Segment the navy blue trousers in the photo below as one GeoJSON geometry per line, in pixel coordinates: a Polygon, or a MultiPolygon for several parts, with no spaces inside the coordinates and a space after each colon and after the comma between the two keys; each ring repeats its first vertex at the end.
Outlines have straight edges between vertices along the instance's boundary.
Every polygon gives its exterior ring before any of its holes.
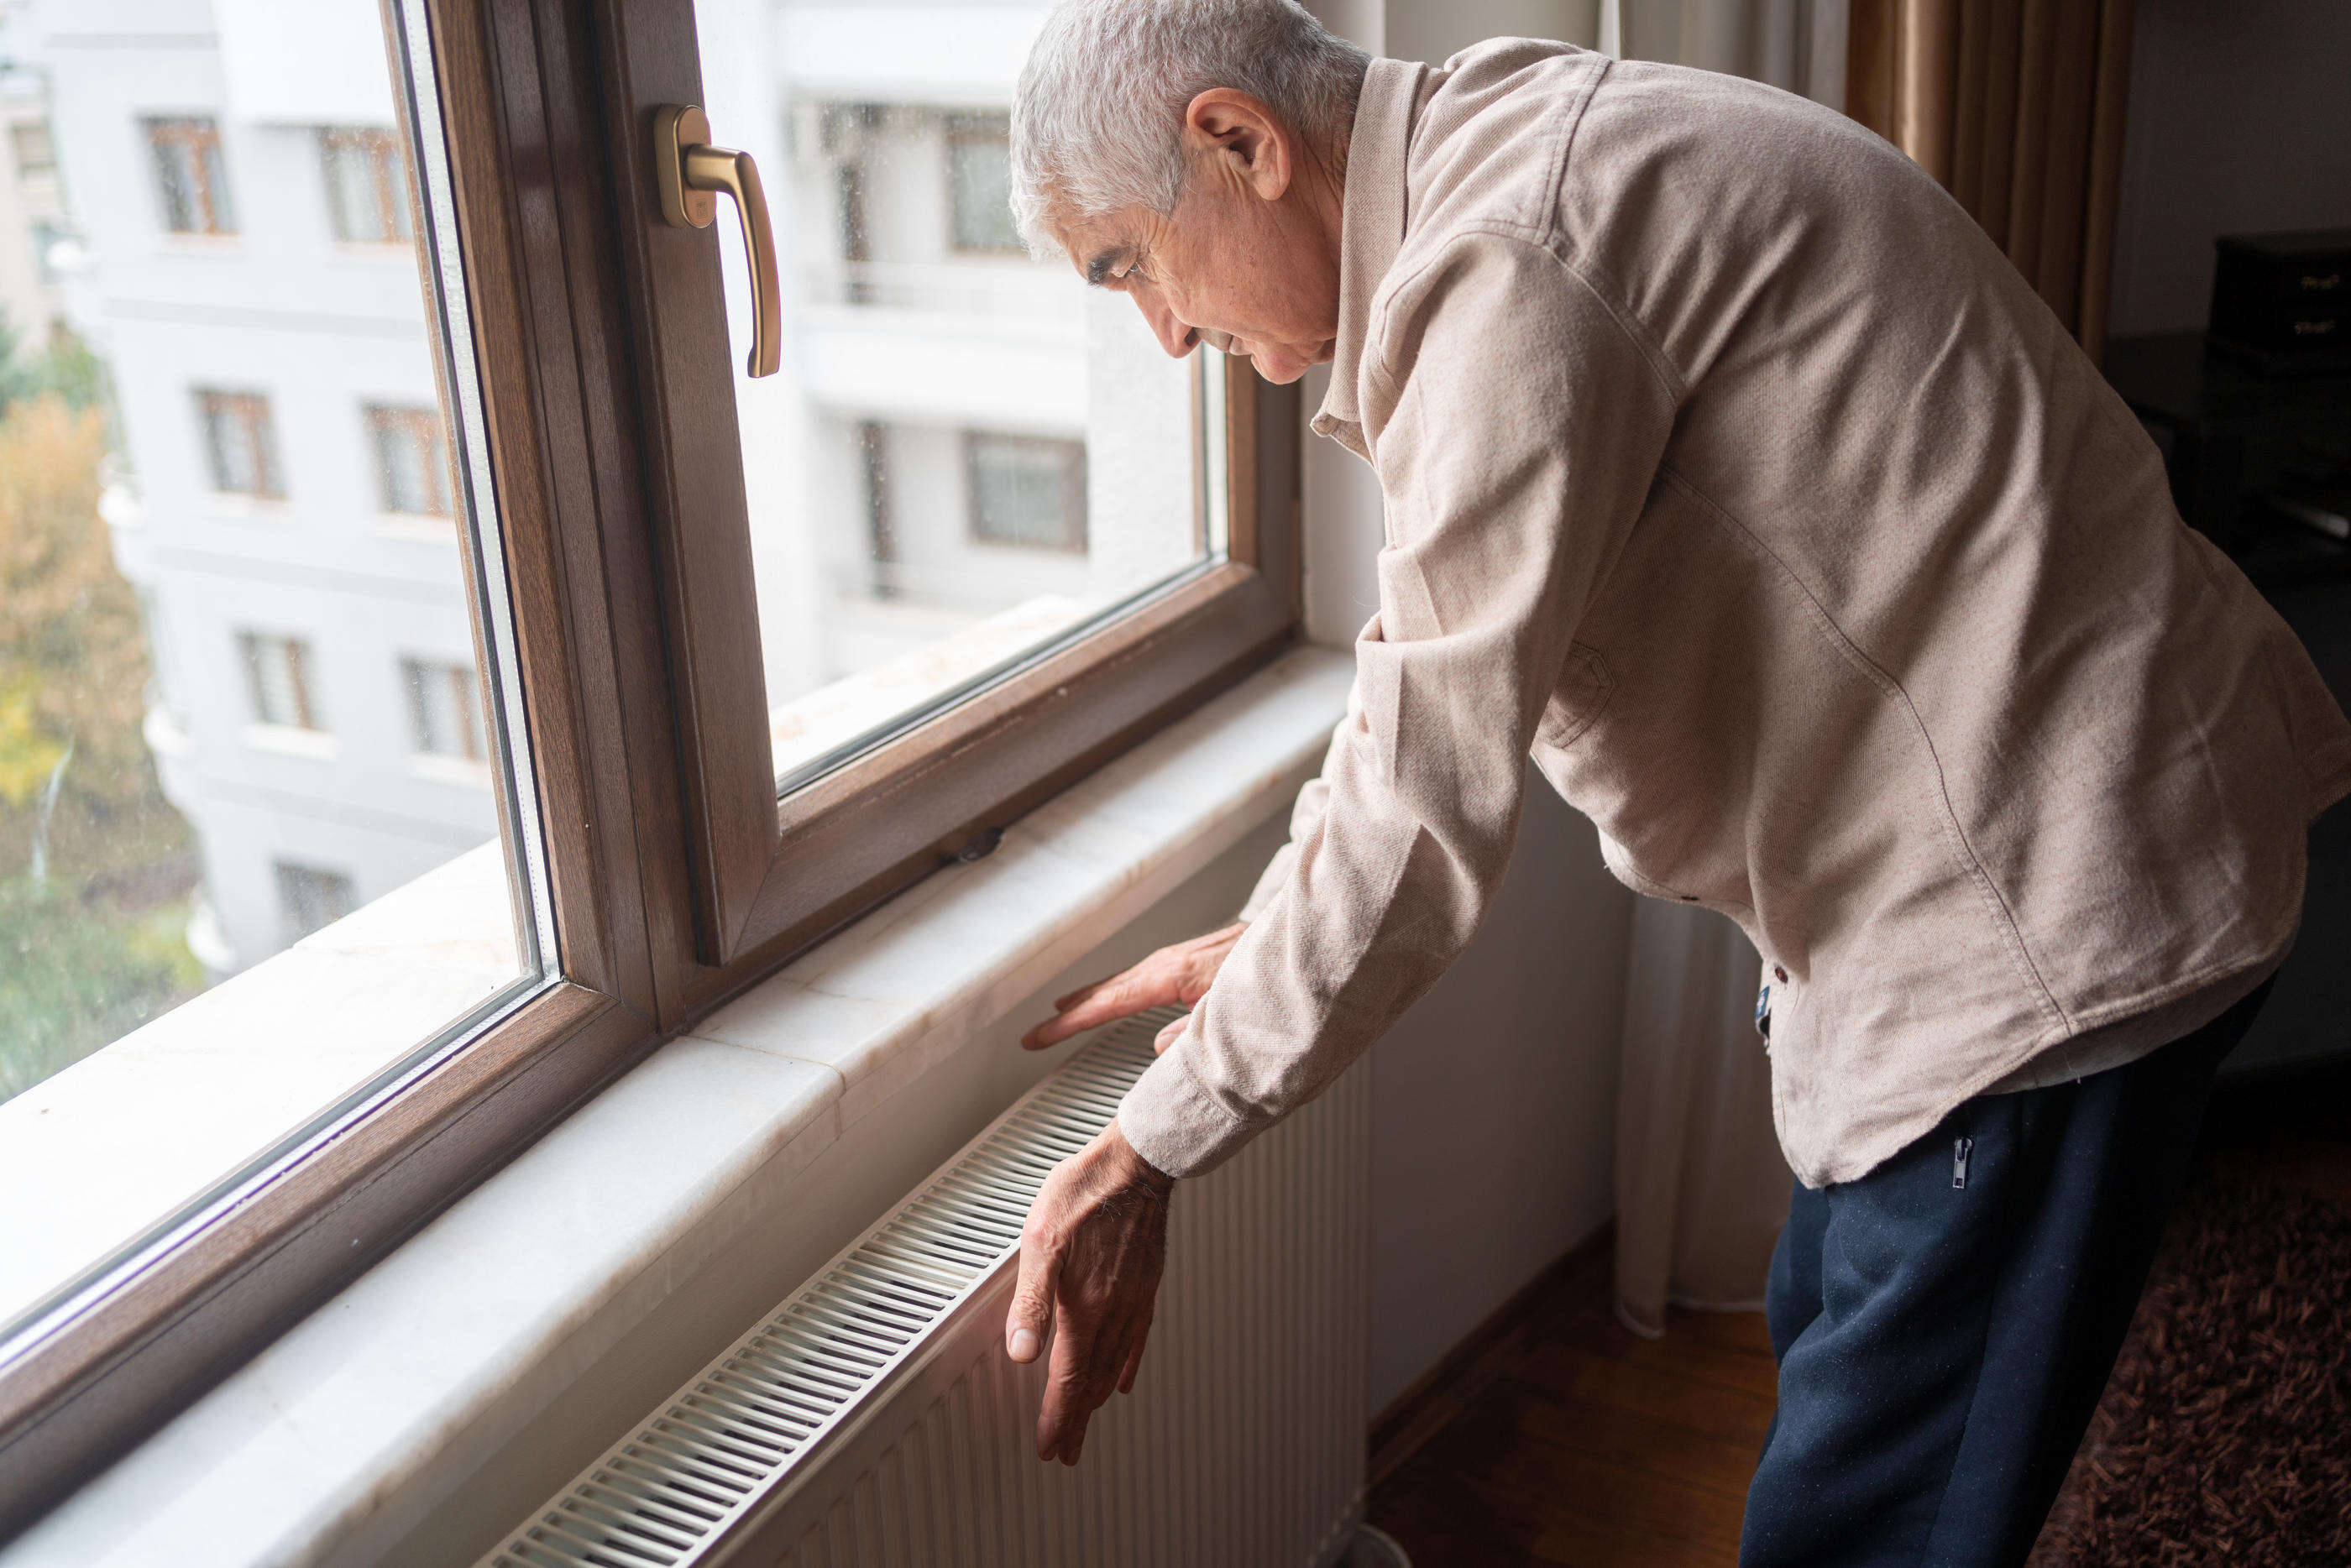
{"type": "Polygon", "coordinates": [[[1766,1312],[1779,1368],[1779,1406],[1746,1502],[1741,1568],[1900,1564],[1992,1568],[2022,1563],[2059,1490],[2122,1343],[2187,1167],[2217,1066],[2247,1031],[2269,989],[2267,983],[2209,1025],[2134,1063],[2069,1084],[1964,1102],[1932,1132],[1860,1179],[1815,1190],[1798,1186],[1771,1267],[1766,1312]]]}

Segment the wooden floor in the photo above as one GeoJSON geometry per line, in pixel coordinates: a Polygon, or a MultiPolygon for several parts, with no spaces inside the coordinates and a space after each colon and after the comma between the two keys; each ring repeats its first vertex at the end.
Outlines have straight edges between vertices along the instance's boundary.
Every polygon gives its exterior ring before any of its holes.
{"type": "Polygon", "coordinates": [[[1735,1563],[1745,1490],[1774,1407],[1775,1369],[1761,1314],[1672,1314],[1665,1339],[1644,1342],[1622,1327],[1608,1310],[1604,1272],[1575,1287],[1439,1430],[1374,1487],[1368,1517],[1410,1552],[1416,1568],[1480,1568],[1489,1564],[1573,1564],[1580,1568],[1725,1568],[1735,1563]]]}

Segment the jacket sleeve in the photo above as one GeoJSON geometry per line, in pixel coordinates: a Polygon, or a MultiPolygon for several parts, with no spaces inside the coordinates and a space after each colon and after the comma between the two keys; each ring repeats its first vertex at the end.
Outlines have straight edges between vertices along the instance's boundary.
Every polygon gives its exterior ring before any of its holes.
{"type": "Polygon", "coordinates": [[[1294,802],[1290,825],[1290,838],[1269,861],[1236,919],[1245,922],[1254,922],[1287,884],[1298,857],[1300,846],[1319,834],[1329,796],[1329,779],[1346,732],[1358,712],[1358,695],[1351,686],[1346,717],[1334,730],[1320,774],[1303,784],[1294,802]]]}
{"type": "Polygon", "coordinates": [[[1583,612],[1640,512],[1661,460],[1676,404],[1666,377],[1608,305],[1551,250],[1511,236],[1475,232],[1453,241],[1397,286],[1372,321],[1364,385],[1366,431],[1387,503],[1390,544],[1378,556],[1379,613],[1358,639],[1354,709],[1335,736],[1321,779],[1301,796],[1278,888],[1250,902],[1255,915],[1181,1037],[1128,1093],[1118,1117],[1124,1136],[1152,1165],[1178,1177],[1204,1172],[1325,1087],[1420,996],[1464,949],[1482,919],[1515,843],[1527,751],[1583,612]]]}

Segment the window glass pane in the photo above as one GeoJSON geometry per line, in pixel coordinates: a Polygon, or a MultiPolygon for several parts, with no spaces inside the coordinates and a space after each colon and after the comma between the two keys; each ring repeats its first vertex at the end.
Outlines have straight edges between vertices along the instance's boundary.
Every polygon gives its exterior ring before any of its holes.
{"type": "Polygon", "coordinates": [[[45,348],[19,351],[0,412],[0,1360],[51,1323],[72,1291],[134,1267],[176,1225],[369,1108],[421,1066],[545,982],[550,942],[527,758],[509,760],[504,724],[517,689],[462,292],[447,234],[432,229],[423,258],[408,241],[412,169],[447,190],[437,142],[409,155],[377,0],[153,0],[127,9],[40,0],[0,9],[0,55],[21,67],[16,163],[52,153],[58,201],[0,211],[61,270],[62,298],[0,293],[8,321],[56,320],[45,348]],[[228,244],[158,243],[165,234],[235,234],[234,174],[251,228],[228,244]]]}
{"type": "MultiPolygon", "coordinates": [[[[167,230],[178,233],[225,234],[235,232],[218,124],[209,116],[150,117],[143,120],[167,230]]],[[[129,181],[116,189],[130,189],[129,181]]]]}
{"type": "Polygon", "coordinates": [[[962,116],[949,120],[947,147],[952,245],[964,252],[1019,254],[1024,248],[1011,212],[1008,123],[1006,118],[962,116]]]}
{"type": "MultiPolygon", "coordinates": [[[[1126,298],[1085,287],[1064,259],[1029,259],[1009,213],[1008,111],[1014,79],[1044,8],[992,6],[906,8],[787,0],[757,8],[707,1],[696,7],[706,106],[716,140],[755,154],[769,193],[785,299],[780,373],[758,380],[737,375],[737,395],[779,788],[791,788],[1220,556],[1221,446],[1204,438],[1221,368],[1168,359],[1126,298]]],[[[730,234],[722,260],[736,347],[750,340],[743,265],[730,234]]]]}

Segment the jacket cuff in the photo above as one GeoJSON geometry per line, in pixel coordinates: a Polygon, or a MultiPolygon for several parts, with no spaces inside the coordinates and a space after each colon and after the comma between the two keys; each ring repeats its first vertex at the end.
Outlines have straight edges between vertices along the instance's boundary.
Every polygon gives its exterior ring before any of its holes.
{"type": "Polygon", "coordinates": [[[1203,1174],[1225,1161],[1253,1137],[1255,1130],[1228,1111],[1194,1077],[1188,1067],[1190,1030],[1154,1063],[1126,1094],[1116,1115],[1121,1132],[1132,1147],[1155,1168],[1171,1177],[1185,1179],[1203,1174]]]}

